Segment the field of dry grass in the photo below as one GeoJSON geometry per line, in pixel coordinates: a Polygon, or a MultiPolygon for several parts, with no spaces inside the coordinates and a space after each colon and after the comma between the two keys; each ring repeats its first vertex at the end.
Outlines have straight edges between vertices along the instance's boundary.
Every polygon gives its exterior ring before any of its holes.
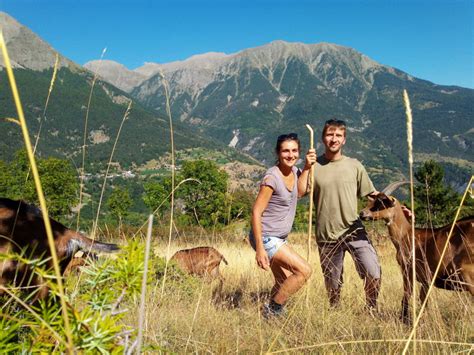
{"type": "MultiPolygon", "coordinates": [[[[329,308],[326,296],[317,253],[314,249],[310,258],[314,272],[309,284],[288,303],[288,316],[268,321],[263,319],[260,312],[262,303],[266,300],[273,281],[271,273],[259,269],[254,260],[254,252],[241,237],[229,243],[214,237],[214,241],[199,243],[173,243],[170,247],[170,256],[178,249],[200,245],[213,245],[225,256],[230,265],[221,265],[221,272],[226,279],[221,293],[217,292],[217,282],[210,284],[199,281],[191,287],[181,287],[171,283],[165,285],[163,291],[159,282],[148,295],[145,329],[145,344],[180,353],[184,352],[237,353],[319,353],[342,353],[346,352],[367,353],[401,353],[412,328],[400,322],[398,317],[402,291],[402,281],[393,246],[389,241],[377,237],[375,243],[380,257],[383,270],[382,288],[379,300],[380,312],[376,316],[366,313],[362,282],[358,276],[350,256],[346,256],[344,285],[342,295],[342,307],[335,310],[329,308]]],[[[472,297],[467,293],[457,293],[436,289],[432,294],[429,305],[418,327],[416,349],[420,353],[468,353],[473,350],[474,332],[472,321],[474,315],[472,297]]],[[[306,255],[304,236],[293,234],[289,238],[298,242],[292,246],[302,254],[306,255]]],[[[168,244],[160,242],[154,245],[155,255],[166,256],[168,244]]],[[[135,325],[137,312],[130,312],[125,321],[135,325]]]]}

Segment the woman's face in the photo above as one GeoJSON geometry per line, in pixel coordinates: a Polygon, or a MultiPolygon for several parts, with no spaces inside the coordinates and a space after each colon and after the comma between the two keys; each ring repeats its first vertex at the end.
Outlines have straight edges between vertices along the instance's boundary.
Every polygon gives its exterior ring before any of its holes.
{"type": "Polygon", "coordinates": [[[279,165],[291,168],[295,165],[299,158],[299,146],[297,142],[293,140],[289,140],[282,142],[280,150],[278,155],[279,165]]]}

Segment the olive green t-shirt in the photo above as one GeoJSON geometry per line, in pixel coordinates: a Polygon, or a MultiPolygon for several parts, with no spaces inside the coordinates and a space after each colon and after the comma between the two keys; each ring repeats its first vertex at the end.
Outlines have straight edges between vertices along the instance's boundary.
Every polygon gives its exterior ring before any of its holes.
{"type": "Polygon", "coordinates": [[[318,242],[334,242],[341,236],[348,231],[350,227],[358,221],[358,209],[357,205],[358,197],[363,197],[375,191],[375,189],[365,169],[358,160],[344,156],[339,160],[329,161],[324,155],[317,158],[314,170],[314,199],[316,218],[316,234],[318,242]]]}

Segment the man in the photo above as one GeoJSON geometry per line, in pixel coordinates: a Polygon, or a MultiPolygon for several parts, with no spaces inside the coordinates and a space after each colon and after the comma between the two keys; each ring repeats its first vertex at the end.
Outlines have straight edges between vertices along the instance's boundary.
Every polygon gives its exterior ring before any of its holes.
{"type": "Polygon", "coordinates": [[[364,197],[377,193],[365,169],[359,161],[343,155],[342,149],[346,142],[346,125],[344,121],[331,119],[326,121],[322,134],[322,139],[325,149],[324,155],[317,157],[314,169],[314,198],[316,218],[316,236],[322,269],[329,300],[331,306],[337,306],[340,301],[340,293],[343,280],[343,266],[345,251],[349,252],[354,260],[357,271],[363,280],[366,297],[366,304],[369,309],[375,309],[380,288],[381,270],[376,251],[369,240],[364,227],[358,216],[357,202],[359,197],[364,197]]]}

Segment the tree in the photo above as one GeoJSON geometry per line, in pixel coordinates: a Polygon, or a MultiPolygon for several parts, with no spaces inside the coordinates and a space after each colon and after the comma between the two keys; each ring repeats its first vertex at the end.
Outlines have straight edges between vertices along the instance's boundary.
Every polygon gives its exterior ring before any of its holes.
{"type": "Polygon", "coordinates": [[[128,189],[124,188],[116,187],[109,196],[107,200],[107,205],[112,215],[116,217],[119,221],[120,224],[124,217],[128,216],[129,210],[133,203],[129,193],[128,189]]]}
{"type": "Polygon", "coordinates": [[[149,181],[144,184],[144,188],[145,192],[142,197],[145,204],[151,211],[155,211],[158,208],[157,212],[159,216],[163,216],[164,211],[168,210],[170,206],[170,198],[169,196],[171,192],[171,180],[168,178],[160,180],[156,181],[156,180],[149,181]]]}
{"type": "MultiPolygon", "coordinates": [[[[38,158],[36,160],[41,183],[50,215],[54,217],[59,217],[70,213],[70,208],[79,202],[77,193],[79,185],[76,172],[70,163],[66,160],[51,157],[44,159],[38,158]]],[[[31,171],[27,154],[25,150],[20,150],[15,155],[14,161],[4,166],[5,171],[4,175],[0,180],[0,190],[3,196],[15,199],[22,199],[35,204],[39,204],[35,185],[31,171]]]]}
{"type": "Polygon", "coordinates": [[[416,171],[415,176],[420,184],[414,186],[415,208],[416,224],[426,226],[441,226],[452,222],[460,202],[460,197],[451,187],[444,185],[443,181],[444,175],[444,169],[440,164],[432,160],[427,161],[416,171]]]}
{"type": "Polygon", "coordinates": [[[9,169],[9,165],[5,162],[1,160],[0,161],[0,196],[5,197],[11,197],[10,192],[13,180],[13,177],[9,169]]]}
{"type": "Polygon", "coordinates": [[[26,150],[23,149],[16,152],[15,155],[14,160],[8,164],[7,171],[8,176],[9,174],[8,183],[9,187],[7,192],[5,196],[15,200],[20,199],[28,200],[33,203],[36,200],[33,198],[29,198],[33,193],[30,189],[35,185],[31,186],[31,176],[28,182],[27,179],[27,175],[30,166],[26,150]]]}
{"type": "Polygon", "coordinates": [[[178,191],[178,196],[183,200],[185,213],[192,215],[194,220],[199,224],[206,227],[221,223],[225,223],[226,213],[226,194],[228,182],[228,176],[226,172],[219,170],[215,162],[208,160],[198,160],[194,161],[186,161],[183,165],[182,170],[181,179],[193,178],[199,180],[201,183],[186,183],[182,185],[178,191]]]}
{"type": "Polygon", "coordinates": [[[231,221],[236,220],[249,219],[251,214],[252,208],[255,198],[254,194],[252,192],[244,190],[237,190],[230,193],[226,194],[226,201],[225,199],[227,213],[226,218],[226,222],[229,224],[231,221]]]}
{"type": "MultiPolygon", "coordinates": [[[[38,161],[38,171],[40,175],[42,185],[50,215],[55,216],[62,216],[70,213],[70,209],[78,203],[78,191],[79,185],[76,172],[68,161],[56,158],[47,158],[38,161]]],[[[36,191],[30,197],[34,196],[37,201],[36,191]]]]}

